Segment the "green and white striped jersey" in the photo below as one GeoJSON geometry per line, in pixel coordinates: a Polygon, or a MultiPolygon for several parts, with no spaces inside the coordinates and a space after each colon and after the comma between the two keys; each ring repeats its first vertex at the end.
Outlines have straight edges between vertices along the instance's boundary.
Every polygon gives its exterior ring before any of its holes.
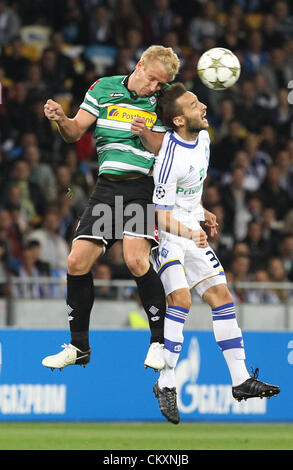
{"type": "Polygon", "coordinates": [[[96,140],[96,145],[99,167],[99,174],[108,173],[120,175],[124,175],[128,173],[140,173],[147,175],[154,162],[154,155],[146,150],[142,144],[139,137],[133,134],[130,129],[132,120],[136,115],[145,118],[147,126],[154,132],[165,132],[166,130],[158,118],[156,112],[157,100],[155,95],[148,97],[139,97],[127,89],[126,84],[127,76],[113,76],[111,77],[104,77],[96,81],[89,89],[80,108],[87,111],[92,114],[97,118],[94,136],[96,140]]]}

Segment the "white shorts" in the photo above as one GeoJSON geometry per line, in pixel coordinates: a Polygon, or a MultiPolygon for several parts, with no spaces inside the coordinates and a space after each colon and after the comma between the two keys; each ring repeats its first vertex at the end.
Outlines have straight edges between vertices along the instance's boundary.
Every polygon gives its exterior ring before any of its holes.
{"type": "Polygon", "coordinates": [[[170,234],[165,238],[160,238],[159,248],[153,252],[153,257],[152,261],[154,268],[160,277],[167,295],[174,291],[182,288],[195,289],[201,297],[207,289],[215,285],[227,283],[224,270],[220,262],[211,247],[202,248],[198,248],[194,242],[190,240],[170,234]]]}

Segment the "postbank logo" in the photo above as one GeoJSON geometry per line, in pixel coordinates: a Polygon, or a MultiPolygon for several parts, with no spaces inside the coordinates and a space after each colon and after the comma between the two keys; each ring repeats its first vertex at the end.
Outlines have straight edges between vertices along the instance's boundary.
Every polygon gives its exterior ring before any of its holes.
{"type": "Polygon", "coordinates": [[[114,120],[122,122],[130,123],[136,117],[141,117],[145,119],[147,127],[153,127],[157,119],[157,117],[155,113],[145,111],[136,109],[132,109],[124,107],[116,106],[113,105],[108,107],[107,112],[107,119],[114,120]]]}

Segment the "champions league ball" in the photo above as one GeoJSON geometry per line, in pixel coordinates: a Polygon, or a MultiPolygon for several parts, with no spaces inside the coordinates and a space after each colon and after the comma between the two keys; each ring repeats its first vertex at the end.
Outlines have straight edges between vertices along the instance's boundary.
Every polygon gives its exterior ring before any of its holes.
{"type": "Polygon", "coordinates": [[[202,54],[198,62],[197,69],[199,77],[203,84],[209,88],[215,90],[223,90],[230,87],[236,83],[240,75],[241,67],[238,59],[229,49],[218,47],[210,49],[202,54]]]}

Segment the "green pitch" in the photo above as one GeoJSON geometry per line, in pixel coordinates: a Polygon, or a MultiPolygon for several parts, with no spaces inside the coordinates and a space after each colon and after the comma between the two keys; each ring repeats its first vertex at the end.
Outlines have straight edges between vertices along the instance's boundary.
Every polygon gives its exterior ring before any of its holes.
{"type": "Polygon", "coordinates": [[[293,450],[293,424],[246,424],[192,423],[182,423],[176,426],[166,422],[162,423],[76,423],[43,423],[24,422],[20,423],[0,423],[0,450],[163,450],[293,450]]]}

